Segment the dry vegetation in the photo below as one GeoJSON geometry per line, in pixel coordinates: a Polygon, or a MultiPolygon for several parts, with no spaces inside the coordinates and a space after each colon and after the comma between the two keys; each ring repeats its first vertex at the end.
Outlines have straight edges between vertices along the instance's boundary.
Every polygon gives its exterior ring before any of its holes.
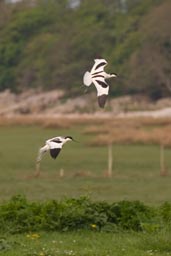
{"type": "Polygon", "coordinates": [[[106,145],[110,143],[135,144],[133,143],[150,144],[162,144],[166,146],[171,146],[171,119],[161,118],[105,118],[94,116],[78,116],[52,117],[48,117],[33,115],[28,115],[26,116],[5,117],[1,117],[0,122],[0,126],[25,125],[40,125],[45,128],[70,128],[76,125],[84,126],[81,130],[83,134],[94,135],[88,143],[88,144],[93,145],[106,145]]]}
{"type": "MultiPolygon", "coordinates": [[[[138,128],[138,129],[133,127],[131,128],[121,128],[119,129],[115,128],[107,132],[101,133],[102,129],[98,130],[100,131],[99,134],[94,137],[88,144],[96,146],[101,145],[106,145],[110,143],[127,144],[133,144],[137,143],[144,144],[162,144],[166,146],[171,146],[171,126],[163,128],[155,128],[150,130],[146,130],[142,128],[138,128]]],[[[97,133],[98,133],[98,132],[96,129],[97,133]]]]}
{"type": "Polygon", "coordinates": [[[93,124],[100,125],[106,122],[107,118],[103,118],[86,115],[79,116],[81,115],[70,116],[64,115],[64,117],[60,116],[56,117],[54,116],[48,117],[48,115],[14,115],[16,116],[5,117],[1,117],[0,120],[0,126],[25,125],[40,125],[46,128],[67,128],[72,126],[73,125],[91,125],[93,124]]]}
{"type": "Polygon", "coordinates": [[[160,175],[164,176],[168,175],[168,171],[165,162],[165,156],[164,151],[165,147],[171,147],[171,119],[138,118],[132,118],[130,119],[119,119],[109,120],[106,124],[105,122],[100,126],[94,125],[87,127],[84,131],[85,134],[89,134],[94,135],[88,142],[89,145],[94,146],[108,145],[108,176],[112,176],[112,161],[113,163],[112,154],[112,144],[155,144],[160,146],[160,153],[159,157],[160,161],[160,175]]]}
{"type": "Polygon", "coordinates": [[[162,144],[166,146],[171,146],[171,119],[164,119],[142,118],[132,118],[130,119],[113,119],[115,120],[110,119],[108,122],[104,122],[102,125],[98,126],[96,125],[88,126],[84,131],[85,134],[93,134],[94,138],[88,144],[95,145],[106,145],[110,143],[135,144],[133,143],[150,144],[162,144]]]}

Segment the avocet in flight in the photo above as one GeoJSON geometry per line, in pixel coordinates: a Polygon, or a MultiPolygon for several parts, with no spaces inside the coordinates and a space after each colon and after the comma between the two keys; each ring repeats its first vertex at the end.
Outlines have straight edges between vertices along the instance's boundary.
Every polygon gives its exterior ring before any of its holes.
{"type": "Polygon", "coordinates": [[[50,139],[46,141],[44,146],[40,148],[38,154],[36,162],[36,172],[35,176],[39,176],[40,174],[40,161],[41,161],[44,154],[49,151],[50,152],[50,156],[54,159],[56,159],[60,152],[64,144],[69,141],[73,141],[77,142],[70,136],[64,136],[66,137],[58,136],[60,137],[55,137],[50,139]]]}
{"type": "Polygon", "coordinates": [[[101,108],[105,108],[104,107],[108,94],[109,90],[109,86],[106,82],[105,79],[111,78],[112,77],[116,77],[116,74],[108,74],[104,71],[104,67],[108,64],[106,60],[104,59],[94,59],[94,63],[95,62],[90,72],[89,71],[85,72],[84,76],[83,77],[83,83],[88,87],[93,83],[95,86],[97,90],[98,103],[101,108]]]}

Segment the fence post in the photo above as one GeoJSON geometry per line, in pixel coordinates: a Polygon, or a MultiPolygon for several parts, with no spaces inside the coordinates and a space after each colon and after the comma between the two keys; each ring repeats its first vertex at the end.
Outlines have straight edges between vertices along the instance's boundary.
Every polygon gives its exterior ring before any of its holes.
{"type": "Polygon", "coordinates": [[[109,143],[108,146],[108,171],[107,175],[108,177],[112,177],[112,168],[113,162],[112,147],[112,143],[109,143]]]}
{"type": "Polygon", "coordinates": [[[167,175],[167,171],[165,165],[164,150],[164,144],[162,143],[160,143],[160,175],[162,176],[166,176],[167,175]]]}

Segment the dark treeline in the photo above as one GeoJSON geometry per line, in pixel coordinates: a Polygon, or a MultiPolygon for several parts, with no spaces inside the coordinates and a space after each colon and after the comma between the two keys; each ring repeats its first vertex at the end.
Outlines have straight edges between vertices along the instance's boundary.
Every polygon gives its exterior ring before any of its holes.
{"type": "Polygon", "coordinates": [[[99,56],[103,57],[108,60],[109,64],[106,68],[108,72],[113,72],[118,74],[118,78],[112,81],[111,95],[136,94],[144,94],[153,99],[170,96],[171,92],[171,36],[170,32],[171,16],[171,0],[164,0],[82,0],[74,9],[69,0],[38,0],[36,1],[23,1],[16,4],[8,4],[0,0],[0,91],[10,88],[13,91],[19,92],[28,88],[40,88],[47,90],[57,88],[61,88],[69,90],[74,94],[79,92],[82,81],[83,73],[93,65],[93,59],[99,56]]]}

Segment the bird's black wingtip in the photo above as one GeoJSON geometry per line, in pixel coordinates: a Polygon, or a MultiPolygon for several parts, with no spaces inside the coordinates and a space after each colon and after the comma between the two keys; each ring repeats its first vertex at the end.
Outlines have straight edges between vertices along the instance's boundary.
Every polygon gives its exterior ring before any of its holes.
{"type": "Polygon", "coordinates": [[[98,96],[98,103],[100,108],[104,108],[107,98],[107,95],[103,94],[104,95],[98,96]]]}
{"type": "Polygon", "coordinates": [[[53,148],[55,149],[50,149],[50,154],[53,159],[56,159],[61,150],[61,148],[53,148]]]}

